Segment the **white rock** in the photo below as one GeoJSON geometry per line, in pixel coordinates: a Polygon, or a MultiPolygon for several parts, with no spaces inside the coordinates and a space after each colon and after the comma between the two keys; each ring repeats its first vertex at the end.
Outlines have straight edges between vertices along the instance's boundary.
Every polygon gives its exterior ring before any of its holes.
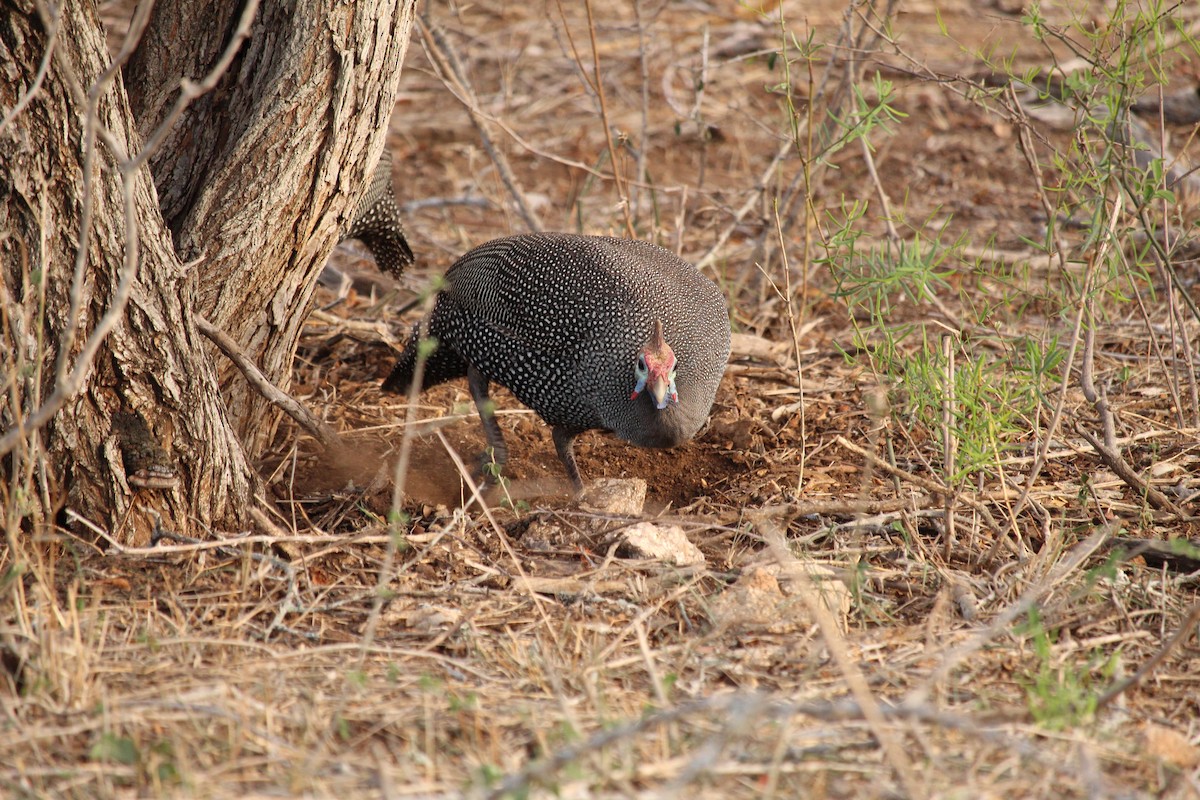
{"type": "Polygon", "coordinates": [[[621,530],[616,534],[619,542],[618,553],[624,557],[654,559],[680,566],[696,565],[705,563],[705,559],[698,547],[688,540],[682,527],[673,525],[663,525],[647,522],[640,522],[621,530]]]}

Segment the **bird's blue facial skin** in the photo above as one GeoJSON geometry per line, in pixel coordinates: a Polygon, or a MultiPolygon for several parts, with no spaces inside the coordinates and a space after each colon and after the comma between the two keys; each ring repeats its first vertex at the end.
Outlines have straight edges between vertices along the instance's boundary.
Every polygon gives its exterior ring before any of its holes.
{"type": "Polygon", "coordinates": [[[649,372],[644,353],[638,355],[637,363],[635,367],[635,373],[636,383],[630,399],[636,399],[640,393],[644,390],[649,377],[649,372]]]}

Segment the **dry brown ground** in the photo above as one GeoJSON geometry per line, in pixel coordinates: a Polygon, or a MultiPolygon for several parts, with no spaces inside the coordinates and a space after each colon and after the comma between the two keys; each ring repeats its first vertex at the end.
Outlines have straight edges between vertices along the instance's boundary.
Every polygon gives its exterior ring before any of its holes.
{"type": "MultiPolygon", "coordinates": [[[[891,44],[876,42],[864,54],[866,99],[876,70],[896,85],[895,107],[908,116],[871,135],[877,184],[857,143],[831,155],[808,198],[794,191],[805,164],[788,142],[778,24],[727,1],[662,3],[595,5],[595,39],[621,174],[632,179],[643,146],[650,180],[630,190],[634,230],[702,263],[728,292],[735,330],[781,345],[769,353],[736,352],[705,433],[673,452],[639,451],[596,433],[579,442],[584,477],[642,477],[650,485],[649,515],[680,522],[708,559],[705,569],[620,558],[594,520],[571,504],[544,425],[509,399],[501,399],[510,446],[511,505],[459,510],[466,490],[442,441],[426,425],[415,439],[400,548],[389,551],[390,467],[404,434],[405,402],[376,390],[414,313],[396,312],[468,247],[526,227],[466,109],[473,104],[545,229],[627,234],[620,192],[607,177],[611,163],[599,107],[584,78],[593,73],[589,29],[582,3],[460,5],[433,13],[464,74],[457,99],[415,40],[390,134],[401,201],[447,201],[412,210],[409,238],[420,260],[402,288],[372,275],[371,261],[349,246],[333,261],[378,289],[320,295],[297,366],[293,391],[337,426],[358,455],[333,461],[290,425],[265,471],[279,509],[274,547],[244,546],[239,555],[185,545],[103,554],[69,538],[31,551],[7,639],[29,662],[0,674],[0,786],[13,796],[622,797],[1200,797],[1200,652],[1195,634],[1196,580],[1149,560],[1111,561],[1105,533],[1152,539],[1197,538],[1193,522],[1154,507],[1098,457],[1076,427],[1099,434],[1095,411],[1080,389],[1078,350],[1065,390],[1047,380],[1044,406],[996,432],[996,452],[953,499],[958,539],[945,550],[941,431],[917,417],[910,388],[872,358],[868,320],[839,296],[822,245],[848,201],[868,202],[859,254],[886,241],[878,188],[886,192],[900,240],[940,241],[947,256],[935,301],[890,292],[890,323],[912,322],[932,340],[958,327],[960,368],[989,367],[980,381],[1002,383],[1022,340],[1070,342],[1089,257],[1099,252],[1065,216],[1053,224],[1074,259],[1065,269],[1032,248],[1074,167],[1052,161],[1088,134],[1034,119],[1027,147],[1014,108],[971,87],[987,73],[978,52],[1012,60],[1015,74],[1069,58],[1061,42],[1037,43],[1013,2],[901,2],[891,44]],[[833,615],[818,613],[796,563],[827,565],[852,591],[833,615]],[[1048,438],[1048,460],[1035,476],[1028,504],[1017,501],[1048,438]],[[562,534],[549,544],[526,535],[534,523],[562,534]]],[[[1095,373],[1117,415],[1117,438],[1133,470],[1189,510],[1197,460],[1195,383],[1179,368],[1200,326],[1186,312],[1173,317],[1161,271],[1139,281],[1113,281],[1096,306],[1095,373]]],[[[842,0],[784,4],[788,29],[825,47],[790,66],[800,118],[833,102],[843,23],[864,30],[842,0]]],[[[470,464],[482,442],[464,385],[446,385],[423,396],[423,411],[470,464]]],[[[1108,19],[1101,3],[1048,9],[1052,23],[1108,19]]],[[[1172,89],[1197,82],[1196,53],[1167,59],[1172,89]]],[[[1195,212],[1184,201],[1168,209],[1186,234],[1195,212]]],[[[1186,150],[1191,127],[1167,127],[1174,147],[1186,150]]],[[[1193,286],[1196,263],[1178,261],[1182,284],[1193,286]]],[[[978,412],[1000,418],[1002,400],[978,412]]]]}

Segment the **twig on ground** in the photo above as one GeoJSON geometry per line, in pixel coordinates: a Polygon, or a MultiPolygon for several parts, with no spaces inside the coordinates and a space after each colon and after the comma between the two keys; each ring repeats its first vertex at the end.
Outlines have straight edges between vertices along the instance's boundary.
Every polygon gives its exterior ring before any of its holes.
{"type": "Polygon", "coordinates": [[[1163,493],[1141,478],[1117,450],[1110,448],[1097,438],[1080,423],[1076,423],[1075,431],[1089,442],[1101,460],[1125,483],[1154,507],[1183,519],[1188,519],[1192,517],[1163,493]]]}
{"type": "Polygon", "coordinates": [[[921,509],[933,505],[933,498],[928,494],[920,494],[907,497],[884,500],[859,499],[846,501],[838,500],[797,502],[781,505],[763,507],[760,511],[774,516],[792,518],[810,516],[852,516],[860,514],[881,514],[910,509],[921,509]]]}
{"type": "Polygon", "coordinates": [[[1106,542],[1112,532],[1110,528],[1106,527],[1096,531],[1084,541],[1079,543],[1042,578],[1027,589],[1013,602],[999,613],[987,627],[980,630],[971,638],[946,653],[931,674],[918,686],[909,692],[902,704],[906,707],[920,707],[928,703],[933,690],[941,683],[967,658],[978,651],[1003,632],[1015,621],[1024,614],[1044,595],[1059,586],[1094,553],[1106,542]]]}
{"type": "MultiPolygon", "coordinates": [[[[1123,457],[1116,446],[1115,418],[1108,404],[1107,394],[1103,387],[1097,388],[1094,381],[1095,324],[1088,324],[1085,330],[1083,351],[1081,361],[1080,386],[1085,399],[1096,409],[1103,434],[1102,440],[1087,430],[1081,422],[1075,422],[1075,431],[1090,443],[1099,457],[1128,485],[1145,498],[1154,507],[1174,514],[1180,518],[1189,516],[1164,494],[1152,486],[1138,475],[1123,457]]],[[[1090,296],[1085,304],[1091,317],[1093,300],[1090,296]]]]}
{"type": "MultiPolygon", "coordinates": [[[[735,693],[704,697],[670,708],[647,713],[632,721],[603,728],[583,741],[560,748],[541,760],[531,761],[492,787],[485,797],[490,800],[520,795],[533,784],[549,780],[561,769],[607,747],[630,740],[643,733],[694,717],[709,720],[733,717],[750,720],[772,721],[806,717],[832,723],[865,720],[861,705],[853,700],[798,702],[784,702],[761,693],[735,693]]],[[[1058,762],[1032,741],[1007,736],[980,726],[996,724],[994,719],[983,722],[964,714],[936,709],[929,705],[911,706],[881,705],[878,712],[886,720],[920,722],[957,731],[992,742],[1000,741],[1026,757],[1052,764],[1062,771],[1071,770],[1071,765],[1058,762]]]]}
{"type": "MultiPolygon", "coordinates": [[[[835,441],[842,446],[904,481],[917,486],[929,492],[943,496],[954,493],[953,489],[947,487],[932,479],[925,478],[891,465],[887,461],[838,435],[835,441]]],[[[1015,528],[1015,521],[1011,521],[1007,529],[999,524],[985,504],[971,494],[964,493],[957,495],[958,499],[978,512],[984,521],[999,538],[1008,541],[1006,533],[1011,533],[1015,537],[1019,537],[1019,533],[1015,528]]]]}
{"type": "Polygon", "coordinates": [[[1100,711],[1109,705],[1118,697],[1138,684],[1159,666],[1162,662],[1190,633],[1200,619],[1200,603],[1196,603],[1191,608],[1188,613],[1175,632],[1167,642],[1131,676],[1120,682],[1102,695],[1097,701],[1096,710],[1100,711]]]}
{"type": "Polygon", "coordinates": [[[453,207],[467,207],[484,209],[492,207],[493,203],[486,198],[466,195],[454,197],[430,197],[407,201],[401,205],[402,212],[407,215],[420,211],[430,209],[453,207]]]}

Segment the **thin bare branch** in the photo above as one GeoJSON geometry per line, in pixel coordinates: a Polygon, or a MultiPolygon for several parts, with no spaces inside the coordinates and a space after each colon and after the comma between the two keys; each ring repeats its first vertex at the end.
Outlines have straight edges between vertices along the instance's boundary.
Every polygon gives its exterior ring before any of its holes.
{"type": "Polygon", "coordinates": [[[62,24],[62,11],[57,7],[50,9],[40,4],[39,9],[44,23],[48,23],[47,45],[38,69],[32,82],[0,122],[0,134],[3,134],[8,125],[20,115],[40,90],[52,60],[62,24]]]}
{"type": "Polygon", "coordinates": [[[204,318],[198,315],[194,317],[198,330],[218,347],[238,368],[249,383],[265,398],[290,416],[328,450],[341,450],[345,446],[340,437],[332,428],[312,414],[307,407],[271,383],[231,338],[204,318]]]}
{"type": "Polygon", "coordinates": [[[477,110],[479,105],[472,88],[467,84],[466,75],[450,43],[438,28],[429,26],[419,17],[417,23],[422,34],[422,40],[431,58],[440,68],[445,79],[454,86],[456,95],[460,97],[468,111],[468,115],[483,145],[514,202],[520,215],[530,231],[541,231],[543,226],[521,189],[504,154],[496,147],[477,110]]]}

